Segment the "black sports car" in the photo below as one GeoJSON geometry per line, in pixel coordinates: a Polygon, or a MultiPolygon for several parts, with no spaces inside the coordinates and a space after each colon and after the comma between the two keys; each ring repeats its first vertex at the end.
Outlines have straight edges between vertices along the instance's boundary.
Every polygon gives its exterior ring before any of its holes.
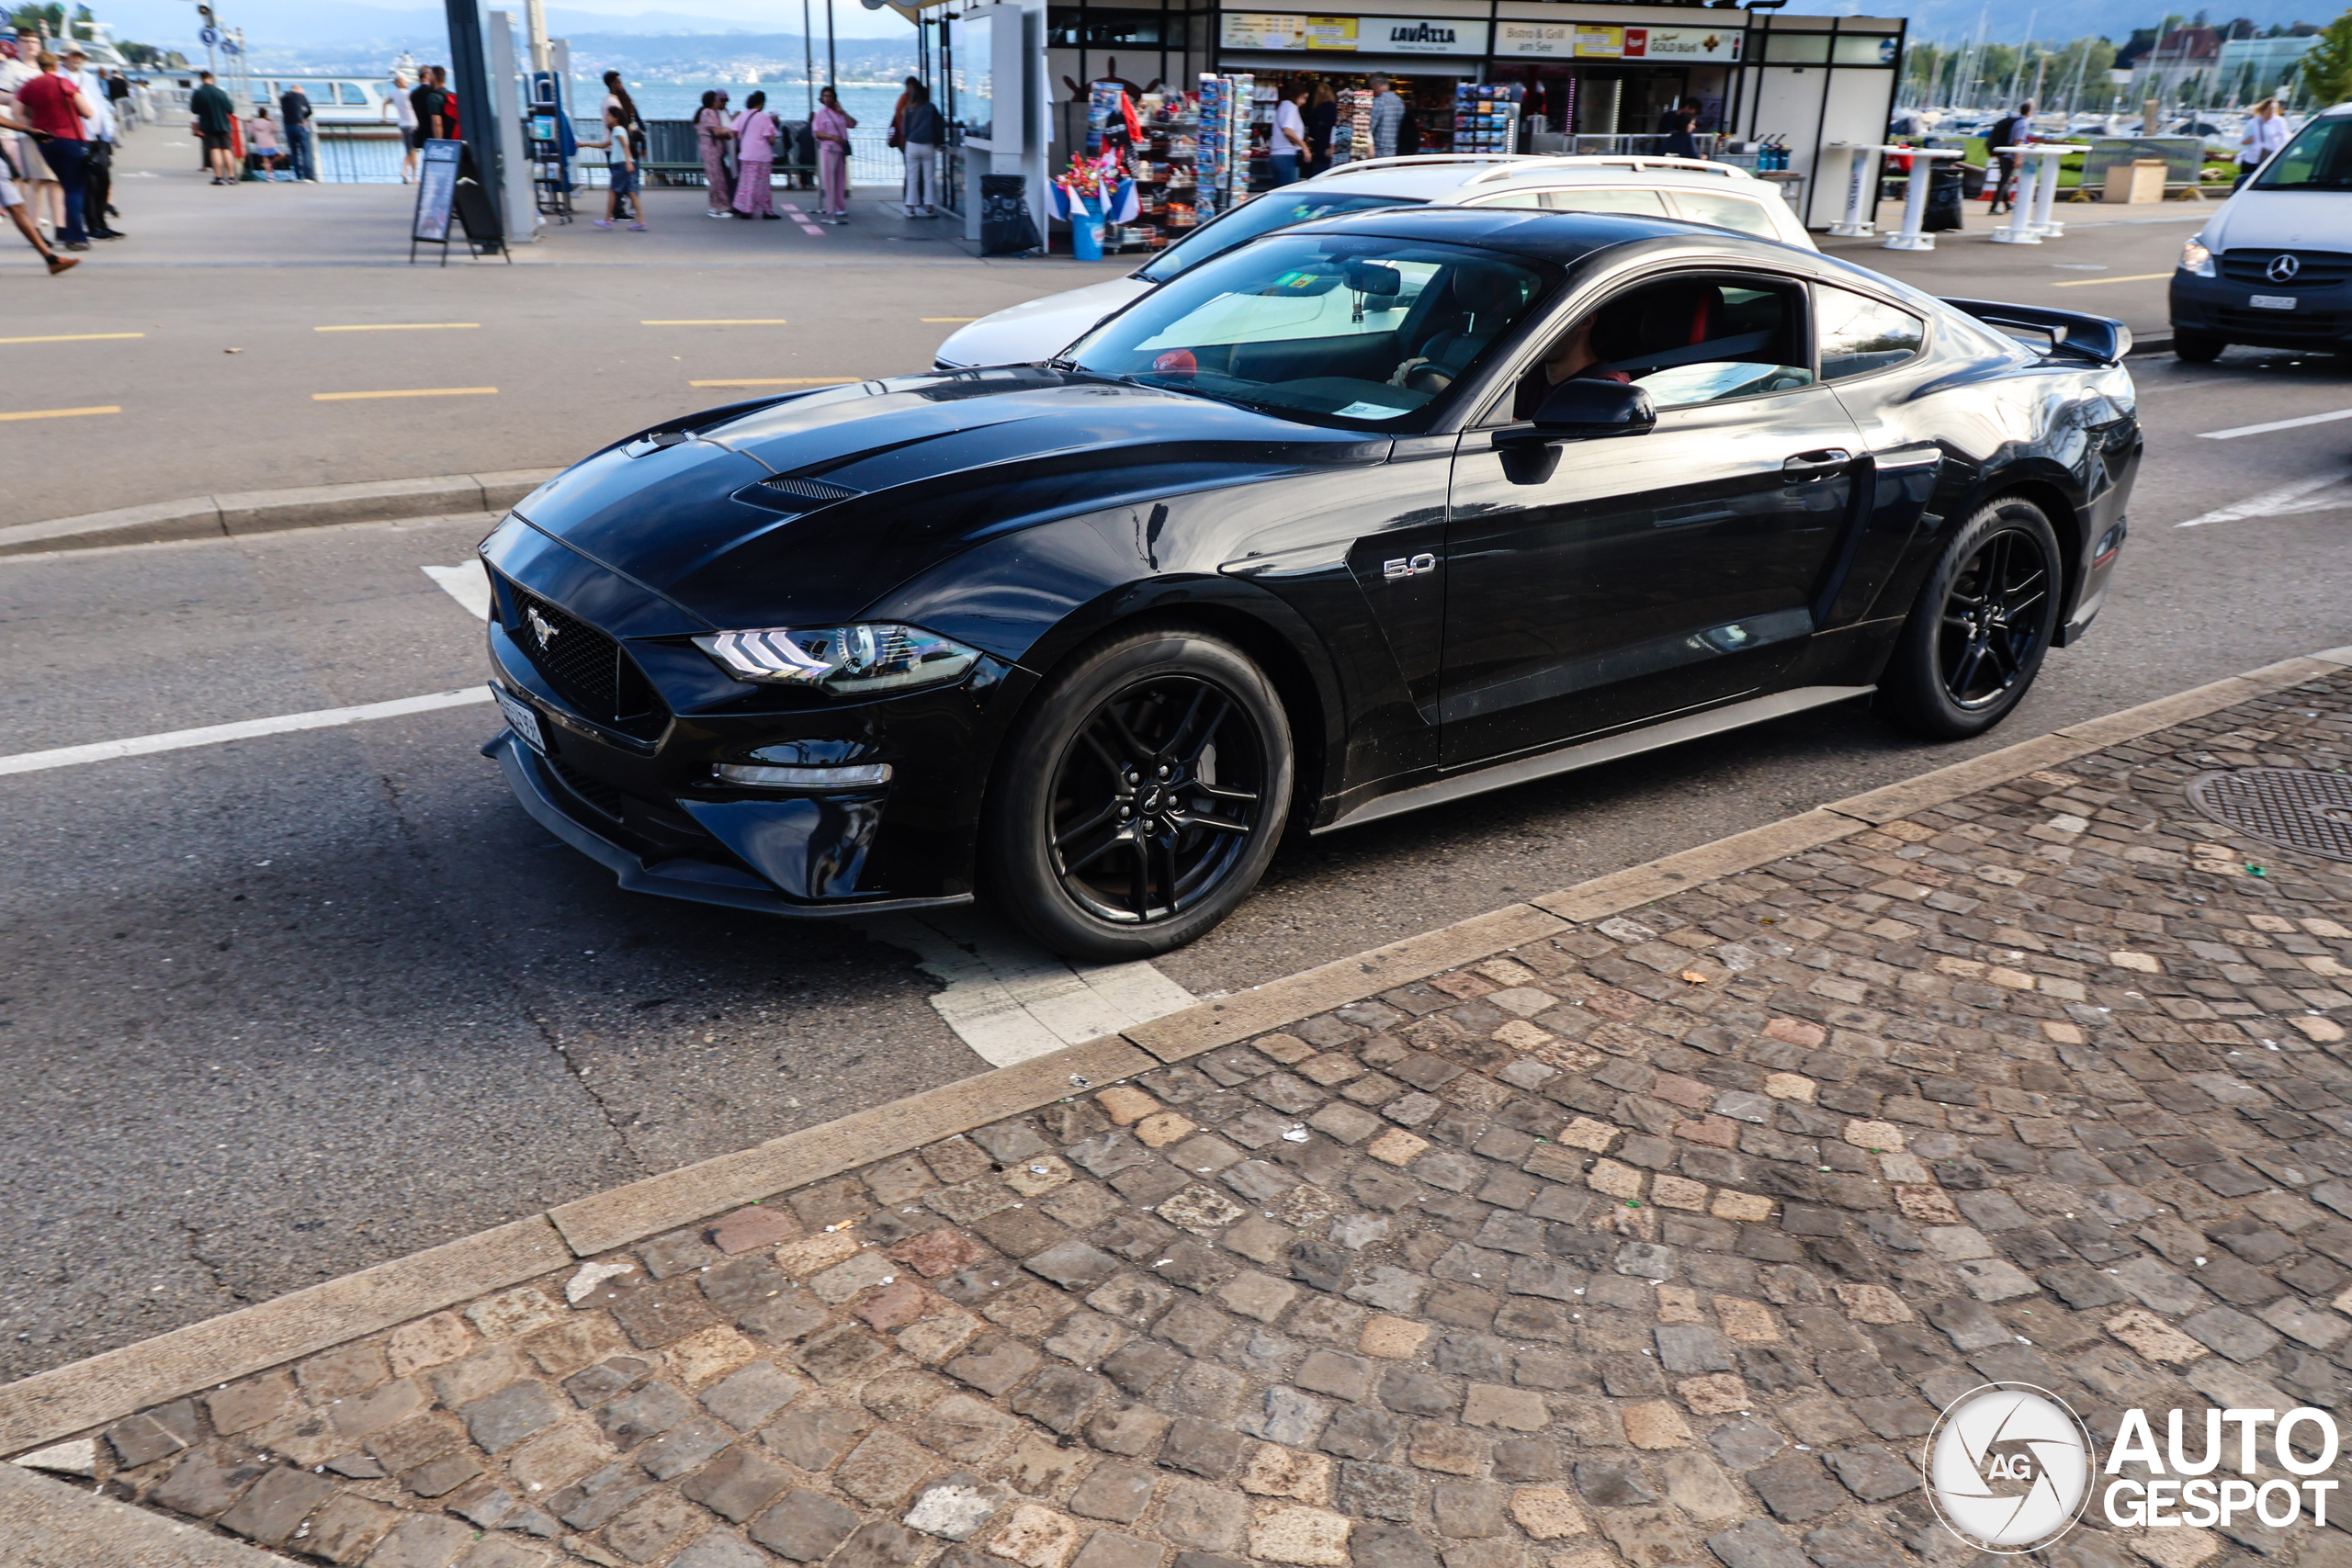
{"type": "Polygon", "coordinates": [[[1214,925],[1249,892],[1285,829],[1321,831],[1871,693],[1891,719],[1934,736],[1977,734],[2019,701],[2049,648],[2081,636],[2105,595],[2141,447],[2122,327],[2097,317],[1935,299],[1819,254],[1659,220],[1428,208],[1379,211],[1283,231],[1179,275],[1049,364],[905,376],[719,408],[657,427],[585,459],[526,500],[481,547],[496,593],[490,654],[510,729],[489,746],[531,814],[638,890],[799,916],[992,898],[1048,945],[1071,955],[1125,959],[1168,950],[1214,925]]]}

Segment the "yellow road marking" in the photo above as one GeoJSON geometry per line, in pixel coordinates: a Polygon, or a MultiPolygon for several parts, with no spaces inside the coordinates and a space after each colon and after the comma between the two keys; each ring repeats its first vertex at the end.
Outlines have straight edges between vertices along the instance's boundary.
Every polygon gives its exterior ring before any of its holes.
{"type": "Polygon", "coordinates": [[[435,323],[376,323],[314,326],[313,331],[320,333],[424,330],[479,329],[480,322],[439,322],[435,323]]]}
{"type": "Polygon", "coordinates": [[[957,317],[926,317],[920,320],[927,323],[968,323],[981,320],[981,318],[957,317]]]}
{"type": "Polygon", "coordinates": [[[2075,279],[2053,282],[2053,287],[2079,287],[2101,284],[2117,284],[2130,282],[2156,280],[2170,277],[2172,273],[2163,273],[2075,279]]]}
{"type": "Polygon", "coordinates": [[[0,338],[0,344],[16,344],[144,338],[144,333],[96,333],[63,334],[12,337],[0,338]]]}
{"type": "Polygon", "coordinates": [[[0,412],[0,421],[18,421],[120,413],[120,406],[103,406],[0,412]]]}
{"type": "Polygon", "coordinates": [[[430,389],[312,393],[313,400],[323,401],[497,394],[498,389],[492,387],[430,389]]]}
{"type": "Polygon", "coordinates": [[[641,320],[640,324],[649,326],[666,325],[786,325],[786,319],[656,319],[641,320]]]}
{"type": "Polygon", "coordinates": [[[722,388],[774,386],[809,386],[851,384],[862,378],[735,378],[691,380],[689,386],[695,388],[722,388]]]}

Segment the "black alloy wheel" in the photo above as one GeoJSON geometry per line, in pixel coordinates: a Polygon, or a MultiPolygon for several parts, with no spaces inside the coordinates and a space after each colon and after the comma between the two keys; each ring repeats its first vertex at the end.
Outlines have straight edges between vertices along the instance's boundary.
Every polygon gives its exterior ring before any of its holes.
{"type": "Polygon", "coordinates": [[[2043,609],[2053,589],[2052,565],[2037,540],[2022,527],[2005,527],[1984,537],[1951,585],[1943,606],[1938,644],[1939,668],[1946,696],[1955,707],[1973,712],[1996,705],[2030,671],[2042,633],[2043,609]]]}
{"type": "Polygon", "coordinates": [[[1052,790],[1052,856],[1065,893],[1097,918],[1113,923],[1143,925],[1174,917],[1208,896],[1242,859],[1264,820],[1265,741],[1236,697],[1210,679],[1190,673],[1149,677],[1100,702],[1064,753],[1052,790]]]}
{"type": "Polygon", "coordinates": [[[2009,498],[1988,504],[1954,533],[1914,603],[1881,683],[1877,708],[1904,728],[1939,739],[1962,739],[1987,731],[2021,701],[2050,648],[2064,580],[2055,534],[2042,512],[2024,500],[2009,498]]]}
{"type": "Polygon", "coordinates": [[[989,888],[1044,944],[1066,954],[1112,961],[1150,956],[1186,942],[1220,920],[1255,885],[1272,853],[1288,807],[1293,767],[1290,731],[1270,682],[1238,649],[1203,633],[1173,628],[1117,637],[1079,655],[1043,689],[1007,745],[989,799],[983,852],[989,888]]]}

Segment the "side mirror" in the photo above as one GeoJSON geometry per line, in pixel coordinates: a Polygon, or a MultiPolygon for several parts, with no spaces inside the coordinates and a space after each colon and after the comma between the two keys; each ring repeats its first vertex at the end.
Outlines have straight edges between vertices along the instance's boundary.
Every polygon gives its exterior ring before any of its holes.
{"type": "Polygon", "coordinates": [[[1555,386],[1534,413],[1532,421],[1536,433],[1544,438],[1612,436],[1643,434],[1655,427],[1655,408],[1648,390],[1638,386],[1597,378],[1573,378],[1555,386]]]}

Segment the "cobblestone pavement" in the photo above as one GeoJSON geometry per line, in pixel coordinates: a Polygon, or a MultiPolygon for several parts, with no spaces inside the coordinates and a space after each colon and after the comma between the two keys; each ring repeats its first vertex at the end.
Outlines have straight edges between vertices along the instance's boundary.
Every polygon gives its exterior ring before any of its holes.
{"type": "MultiPolygon", "coordinates": [[[[1872,1568],[1965,1560],[1920,1494],[1916,1453],[1941,1405],[1986,1379],[2039,1383],[2109,1433],[2122,1407],[2346,1407],[2352,1286],[2352,868],[2240,839],[2193,811],[2183,784],[2218,768],[2343,768],[2352,757],[2352,673],[2274,695],[1114,1086],[797,1190],[546,1279],[126,1419],[101,1436],[97,1479],[107,1490],[292,1554],[376,1568],[499,1568],[567,1561],[680,1568],[1238,1568],[1247,1561],[1306,1568],[1872,1568]]],[[[2352,1563],[2338,1529],[2114,1531],[2094,1516],[2049,1555],[2064,1568],[2258,1555],[2316,1568],[2352,1563]]]]}

